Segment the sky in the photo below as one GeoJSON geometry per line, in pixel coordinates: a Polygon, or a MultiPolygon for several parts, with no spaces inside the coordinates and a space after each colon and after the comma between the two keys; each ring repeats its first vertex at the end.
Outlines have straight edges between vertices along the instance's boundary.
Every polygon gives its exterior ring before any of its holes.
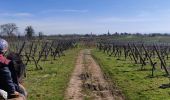
{"type": "Polygon", "coordinates": [[[136,33],[134,32],[151,33],[157,32],[166,33],[170,33],[170,0],[0,0],[0,25],[7,23],[15,23],[19,28],[19,30],[23,35],[25,27],[31,25],[35,30],[35,32],[42,32],[45,34],[74,34],[72,33],[81,34],[86,34],[91,33],[100,34],[110,32],[127,32],[136,33]]]}

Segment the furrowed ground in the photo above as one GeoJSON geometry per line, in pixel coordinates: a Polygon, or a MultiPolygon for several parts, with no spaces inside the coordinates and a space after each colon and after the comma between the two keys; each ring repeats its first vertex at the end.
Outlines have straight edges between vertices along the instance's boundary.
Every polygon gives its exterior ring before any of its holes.
{"type": "Polygon", "coordinates": [[[65,56],[61,56],[61,58],[59,58],[51,63],[51,61],[41,62],[40,65],[42,65],[43,69],[44,70],[35,70],[34,64],[29,64],[27,69],[28,69],[27,73],[27,77],[25,79],[25,85],[28,92],[28,100],[63,100],[64,98],[64,93],[70,78],[70,76],[74,68],[75,63],[77,55],[79,51],[79,49],[70,49],[65,52],[65,56]]]}
{"type": "Polygon", "coordinates": [[[99,66],[92,57],[91,54],[91,50],[87,49],[85,49],[80,52],[78,57],[77,60],[74,71],[73,70],[72,76],[70,80],[69,85],[66,91],[65,99],[68,100],[124,100],[124,97],[120,91],[111,83],[110,82],[108,78],[106,78],[99,66]]]}
{"type": "MultiPolygon", "coordinates": [[[[140,70],[141,66],[136,64],[132,64],[135,63],[129,60],[123,60],[123,58],[118,60],[112,56],[110,57],[106,54],[95,49],[92,53],[93,53],[93,56],[100,65],[105,74],[112,79],[113,83],[115,83],[123,92],[126,97],[127,100],[169,100],[170,94],[170,88],[162,89],[158,87],[163,84],[168,84],[169,82],[168,78],[167,78],[163,76],[165,73],[164,71],[160,71],[160,69],[158,69],[154,72],[154,76],[156,77],[152,78],[150,77],[151,73],[150,68],[152,67],[150,66],[145,66],[146,70],[142,71],[140,70]]],[[[159,67],[161,66],[156,66],[159,67]]]]}

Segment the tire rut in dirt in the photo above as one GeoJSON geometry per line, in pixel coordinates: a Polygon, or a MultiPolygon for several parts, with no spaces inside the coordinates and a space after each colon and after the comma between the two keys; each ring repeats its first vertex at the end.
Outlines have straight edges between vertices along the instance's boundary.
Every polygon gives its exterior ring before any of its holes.
{"type": "Polygon", "coordinates": [[[117,90],[115,90],[115,87],[110,84],[106,79],[107,79],[109,78],[105,76],[102,72],[99,65],[98,65],[92,57],[90,51],[91,50],[85,50],[84,57],[84,67],[85,65],[84,70],[85,70],[83,74],[80,76],[84,76],[82,77],[83,83],[83,88],[89,90],[87,91],[92,93],[89,93],[91,97],[95,100],[124,100],[122,96],[121,92],[120,92],[117,90]]]}
{"type": "Polygon", "coordinates": [[[88,98],[88,100],[125,100],[123,97],[121,92],[116,88],[105,74],[103,74],[103,73],[99,66],[92,57],[91,54],[90,50],[86,49],[81,51],[77,59],[74,71],[73,72],[67,89],[65,95],[65,99],[68,100],[82,100],[86,98],[88,98]]]}

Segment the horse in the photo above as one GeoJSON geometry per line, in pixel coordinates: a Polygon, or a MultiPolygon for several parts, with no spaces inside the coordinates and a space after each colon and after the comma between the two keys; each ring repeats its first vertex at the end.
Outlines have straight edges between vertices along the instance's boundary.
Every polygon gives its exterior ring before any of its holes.
{"type": "Polygon", "coordinates": [[[11,52],[7,55],[7,59],[11,60],[13,63],[13,65],[15,69],[19,82],[20,83],[24,82],[23,81],[24,76],[26,72],[26,67],[22,60],[21,56],[20,55],[20,54],[12,52],[11,52]]]}
{"type": "MultiPolygon", "coordinates": [[[[22,59],[19,53],[10,52],[9,55],[8,53],[6,58],[12,61],[13,66],[15,70],[17,78],[18,78],[19,85],[20,91],[21,89],[22,95],[20,92],[20,96],[18,98],[10,99],[8,100],[26,100],[27,93],[26,90],[23,85],[23,80],[25,73],[26,67],[22,60],[22,59]]],[[[1,97],[0,99],[1,100],[1,97]]]]}

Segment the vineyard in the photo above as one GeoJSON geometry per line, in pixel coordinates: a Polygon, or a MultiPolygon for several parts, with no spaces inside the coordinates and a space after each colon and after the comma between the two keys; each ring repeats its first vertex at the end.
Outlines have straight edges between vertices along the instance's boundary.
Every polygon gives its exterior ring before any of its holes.
{"type": "Polygon", "coordinates": [[[170,0],[1,0],[0,13],[0,100],[170,100],[170,15],[170,0]]]}
{"type": "Polygon", "coordinates": [[[126,96],[129,100],[140,100],[138,99],[147,100],[162,100],[160,99],[168,100],[169,98],[169,86],[170,88],[169,81],[169,75],[170,71],[169,66],[170,65],[169,58],[169,44],[167,43],[163,43],[151,42],[151,43],[135,41],[134,42],[130,41],[129,42],[125,41],[103,41],[105,42],[101,42],[97,43],[97,48],[94,52],[94,56],[101,66],[104,71],[109,76],[114,80],[116,80],[116,84],[121,88],[126,96]]]}
{"type": "Polygon", "coordinates": [[[37,39],[27,40],[23,39],[11,38],[5,37],[8,42],[10,46],[9,50],[6,54],[13,52],[17,53],[22,59],[26,67],[24,67],[24,73],[23,77],[24,85],[27,89],[28,95],[29,93],[28,99],[33,100],[48,98],[49,99],[62,99],[64,94],[64,91],[67,85],[69,79],[69,75],[73,69],[74,68],[74,64],[77,53],[79,50],[79,48],[76,48],[77,43],[75,42],[78,40],[72,39],[51,39],[53,40],[47,39],[42,39],[44,40],[37,39]]]}
{"type": "Polygon", "coordinates": [[[135,39],[121,39],[115,36],[98,36],[90,37],[80,36],[75,38],[63,37],[62,38],[54,37],[52,39],[49,37],[45,39],[34,38],[30,40],[26,40],[23,38],[18,39],[16,38],[3,37],[9,42],[10,47],[6,55],[11,52],[17,53],[22,59],[26,67],[24,67],[23,83],[28,93],[28,100],[94,100],[163,100],[168,100],[170,95],[170,44],[167,42],[156,41],[155,43],[154,36],[149,42],[140,40],[134,35],[135,39]]]}

